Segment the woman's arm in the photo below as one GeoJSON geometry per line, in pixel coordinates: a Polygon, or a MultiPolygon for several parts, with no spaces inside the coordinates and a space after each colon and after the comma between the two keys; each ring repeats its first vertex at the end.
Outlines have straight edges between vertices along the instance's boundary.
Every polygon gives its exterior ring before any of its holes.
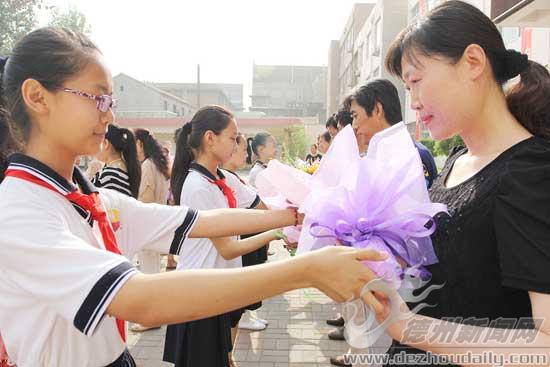
{"type": "Polygon", "coordinates": [[[231,260],[249,253],[262,247],[279,238],[277,235],[278,230],[272,230],[244,239],[236,240],[231,237],[213,238],[211,240],[219,253],[226,260],[231,260]]]}
{"type": "Polygon", "coordinates": [[[148,275],[138,273],[125,283],[109,305],[107,313],[118,318],[146,325],[174,324],[221,314],[294,289],[309,287],[315,287],[335,300],[339,302],[359,297],[361,287],[375,277],[372,271],[361,262],[367,260],[383,260],[388,256],[372,250],[359,250],[338,246],[334,246],[302,255],[293,259],[237,269],[214,269],[181,271],[148,275]],[[170,294],[170,302],[166,302],[165,294],[170,294]]]}
{"type": "MultiPolygon", "coordinates": [[[[506,366],[517,366],[534,365],[534,361],[521,364],[513,360],[519,354],[526,356],[533,355],[545,359],[544,366],[550,366],[550,294],[529,292],[532,306],[532,313],[535,324],[540,321],[535,329],[529,330],[525,326],[514,329],[504,329],[496,327],[489,327],[466,325],[454,322],[441,320],[420,315],[411,315],[407,319],[394,322],[387,330],[391,337],[403,344],[435,354],[449,356],[456,356],[470,352],[477,355],[488,354],[498,355],[508,361],[506,366]],[[423,325],[421,335],[413,331],[415,326],[423,325]],[[516,339],[511,336],[515,334],[524,336],[516,339]],[[445,331],[444,335],[440,331],[445,331]]],[[[377,294],[378,303],[369,301],[377,312],[378,321],[384,320],[389,313],[389,304],[385,296],[377,294]]],[[[504,318],[500,321],[518,322],[520,320],[515,318],[509,319],[504,318]]],[[[402,309],[408,312],[406,304],[402,303],[402,309]]],[[[467,367],[471,364],[462,364],[467,367]]]]}
{"type": "Polygon", "coordinates": [[[267,231],[273,229],[295,225],[298,217],[298,224],[302,224],[303,216],[292,209],[282,210],[261,210],[239,209],[215,209],[211,210],[201,211],[195,225],[189,234],[189,238],[211,238],[224,237],[236,235],[251,234],[267,231]]]}

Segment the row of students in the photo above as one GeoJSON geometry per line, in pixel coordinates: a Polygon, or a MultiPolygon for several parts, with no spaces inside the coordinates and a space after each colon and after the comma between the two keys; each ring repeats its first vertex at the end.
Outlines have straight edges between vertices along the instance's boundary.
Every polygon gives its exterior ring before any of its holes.
{"type": "MultiPolygon", "coordinates": [[[[231,112],[219,106],[207,106],[198,111],[190,122],[183,127],[178,138],[171,185],[176,204],[182,204],[203,210],[209,209],[228,208],[266,209],[255,190],[247,186],[234,174],[219,168],[231,158],[237,147],[238,132],[235,119],[231,112]]],[[[233,360],[228,358],[233,348],[238,326],[243,310],[238,309],[226,314],[168,327],[166,337],[164,359],[178,366],[192,366],[200,364],[206,366],[226,366],[233,360]]],[[[244,239],[233,237],[211,239],[205,238],[190,240],[176,252],[181,257],[177,270],[189,269],[234,268],[242,268],[242,256],[263,247],[269,242],[278,238],[275,230],[244,239]]]]}
{"type": "Polygon", "coordinates": [[[139,273],[128,260],[136,253],[145,248],[163,252],[185,248],[190,238],[221,237],[268,230],[294,224],[300,219],[294,210],[265,211],[232,209],[196,210],[184,205],[172,206],[143,203],[113,190],[96,189],[74,165],[77,156],[97,154],[113,117],[112,79],[98,48],[85,36],[65,29],[43,28],[31,32],[16,44],[7,62],[0,62],[2,119],[7,119],[23,138],[22,153],[10,156],[6,177],[0,186],[0,273],[0,329],[10,358],[20,367],[53,366],[135,366],[126,348],[123,319],[148,325],[171,324],[218,315],[295,288],[315,286],[337,300],[344,300],[355,294],[373,275],[360,261],[385,258],[383,254],[340,247],[333,247],[298,258],[244,269],[200,269],[150,275],[139,273]],[[166,302],[165,294],[170,294],[170,302],[166,302]]]}

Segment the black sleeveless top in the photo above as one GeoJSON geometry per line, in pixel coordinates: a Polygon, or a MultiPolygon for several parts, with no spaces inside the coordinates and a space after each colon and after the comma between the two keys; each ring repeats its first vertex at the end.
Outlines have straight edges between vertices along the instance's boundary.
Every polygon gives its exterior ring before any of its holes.
{"type": "MultiPolygon", "coordinates": [[[[525,329],[534,327],[528,291],[550,294],[550,143],[539,138],[533,137],[513,145],[475,175],[457,186],[446,188],[445,182],[456,160],[468,150],[464,148],[456,149],[448,159],[439,177],[430,190],[431,201],[448,205],[449,215],[439,213],[436,217],[437,231],[432,235],[433,245],[440,262],[427,268],[433,275],[430,284],[445,284],[443,288],[432,292],[424,302],[436,306],[423,309],[418,313],[438,319],[447,318],[471,325],[525,329]],[[501,318],[525,318],[514,326],[501,318]]],[[[408,353],[424,353],[417,350],[394,343],[388,354],[392,355],[404,350],[408,353]]]]}

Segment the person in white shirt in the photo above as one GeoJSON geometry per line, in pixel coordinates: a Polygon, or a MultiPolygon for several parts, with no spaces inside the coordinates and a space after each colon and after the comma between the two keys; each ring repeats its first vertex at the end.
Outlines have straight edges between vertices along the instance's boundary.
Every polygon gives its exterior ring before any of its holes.
{"type": "Polygon", "coordinates": [[[249,175],[249,184],[256,188],[256,183],[255,183],[258,173],[264,170],[269,162],[277,156],[277,141],[270,133],[258,133],[252,138],[247,139],[248,148],[247,149],[248,154],[247,159],[247,164],[253,164],[249,175]]]}
{"type": "MultiPolygon", "coordinates": [[[[236,176],[219,168],[222,164],[230,159],[236,149],[237,125],[232,113],[221,106],[206,106],[196,113],[190,123],[183,126],[178,138],[171,186],[176,204],[183,204],[199,209],[236,208],[250,208],[267,209],[260,199],[255,190],[242,183],[236,176]]],[[[242,313],[242,308],[232,312],[214,317],[168,327],[165,348],[164,360],[174,363],[177,367],[201,365],[207,367],[225,366],[234,362],[229,358],[237,332],[236,328],[242,313]]],[[[241,256],[265,246],[267,242],[278,238],[277,231],[272,231],[239,241],[238,237],[213,239],[206,238],[189,240],[178,252],[180,260],[177,269],[242,268],[241,256]]]]}
{"type": "Polygon", "coordinates": [[[22,154],[11,155],[0,190],[0,331],[10,358],[20,367],[130,367],[136,365],[126,348],[124,320],[150,325],[170,324],[213,316],[292,289],[314,286],[339,301],[358,295],[362,286],[373,278],[373,273],[360,261],[384,256],[371,251],[356,251],[338,246],[284,262],[262,265],[252,269],[196,270],[149,275],[138,272],[128,260],[143,248],[165,251],[180,248],[187,238],[220,237],[266,230],[296,224],[296,211],[217,210],[200,212],[185,206],[169,206],[143,203],[112,190],[96,189],[73,163],[78,156],[98,154],[108,126],[114,120],[111,76],[97,47],[84,35],[63,28],[41,28],[28,34],[17,43],[7,61],[0,61],[0,118],[6,119],[22,136],[24,143],[22,154]],[[169,293],[172,299],[167,303],[164,295],[169,293]]]}

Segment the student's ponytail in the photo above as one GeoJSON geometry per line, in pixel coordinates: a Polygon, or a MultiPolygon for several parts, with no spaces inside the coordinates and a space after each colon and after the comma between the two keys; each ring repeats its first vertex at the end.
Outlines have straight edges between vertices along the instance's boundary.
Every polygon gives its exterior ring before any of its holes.
{"type": "Polygon", "coordinates": [[[212,105],[200,108],[193,117],[191,121],[183,125],[177,139],[175,157],[172,169],[171,182],[171,189],[175,204],[180,206],[181,202],[181,192],[187,176],[189,172],[190,165],[195,158],[194,153],[201,148],[203,137],[207,131],[211,131],[218,136],[229,124],[234,117],[230,111],[220,106],[212,105]]]}
{"type": "Polygon", "coordinates": [[[509,110],[522,125],[534,135],[550,141],[550,104],[548,99],[550,95],[550,73],[545,67],[533,61],[528,61],[528,65],[520,74],[520,80],[506,92],[506,98],[509,110]]]}
{"type": "Polygon", "coordinates": [[[268,140],[272,135],[268,133],[264,132],[260,132],[255,135],[254,138],[249,138],[247,141],[248,145],[247,146],[247,163],[252,165],[253,156],[259,157],[259,153],[258,148],[267,144],[268,140]]]}
{"type": "Polygon", "coordinates": [[[4,174],[8,164],[7,159],[8,155],[15,149],[16,144],[12,136],[10,126],[8,122],[9,117],[5,105],[2,88],[2,82],[4,71],[5,63],[7,62],[7,58],[0,57],[0,182],[2,182],[4,178],[4,174]]]}
{"type": "Polygon", "coordinates": [[[141,180],[141,164],[138,159],[137,152],[136,144],[136,140],[132,131],[128,129],[125,128],[121,129],[123,137],[126,137],[124,144],[123,150],[121,152],[125,162],[129,179],[130,186],[130,190],[134,198],[138,198],[141,180]]]}
{"type": "Polygon", "coordinates": [[[192,126],[190,122],[182,127],[177,135],[176,146],[176,151],[173,164],[170,184],[173,198],[176,205],[180,205],[181,197],[181,193],[184,183],[189,171],[190,164],[194,159],[194,155],[189,143],[189,136],[192,130],[192,126]]]}
{"type": "Polygon", "coordinates": [[[254,139],[251,137],[250,136],[247,140],[247,156],[246,160],[247,164],[251,165],[253,160],[253,156],[252,143],[254,139]]]}
{"type": "Polygon", "coordinates": [[[141,178],[141,165],[138,159],[137,154],[136,141],[133,132],[127,128],[122,128],[115,124],[110,124],[105,138],[110,142],[115,151],[121,154],[126,166],[127,172],[129,178],[130,190],[134,198],[138,197],[141,178]]]}

